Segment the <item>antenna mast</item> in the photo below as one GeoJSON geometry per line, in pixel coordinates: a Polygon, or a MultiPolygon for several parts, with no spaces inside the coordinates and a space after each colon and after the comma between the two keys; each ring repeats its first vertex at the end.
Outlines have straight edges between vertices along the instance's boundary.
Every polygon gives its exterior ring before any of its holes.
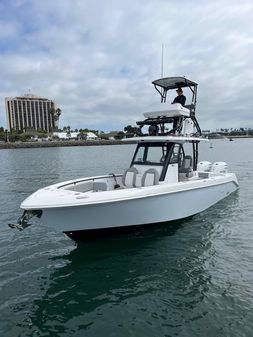
{"type": "Polygon", "coordinates": [[[162,49],[161,64],[161,78],[163,78],[163,58],[164,48],[164,44],[162,44],[162,49]]]}

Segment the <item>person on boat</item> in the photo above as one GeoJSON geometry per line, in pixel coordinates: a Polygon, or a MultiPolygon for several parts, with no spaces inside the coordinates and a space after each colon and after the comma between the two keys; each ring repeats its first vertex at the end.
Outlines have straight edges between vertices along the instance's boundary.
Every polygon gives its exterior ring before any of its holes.
{"type": "MultiPolygon", "coordinates": [[[[182,87],[181,89],[180,87],[175,91],[177,92],[177,96],[174,99],[172,103],[172,104],[179,103],[184,107],[185,106],[186,98],[183,93],[182,87]]],[[[177,127],[180,122],[180,117],[174,117],[173,122],[173,132],[175,133],[177,127]]]]}
{"type": "Polygon", "coordinates": [[[177,95],[174,99],[172,103],[172,104],[176,103],[180,103],[183,107],[185,106],[186,98],[183,94],[183,92],[182,88],[178,88],[176,91],[177,93],[177,95]]]}

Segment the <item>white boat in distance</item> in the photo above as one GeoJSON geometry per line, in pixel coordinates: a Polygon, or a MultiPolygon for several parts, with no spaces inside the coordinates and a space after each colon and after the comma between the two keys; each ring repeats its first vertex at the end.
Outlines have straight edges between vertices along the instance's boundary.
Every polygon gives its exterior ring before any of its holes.
{"type": "Polygon", "coordinates": [[[140,127],[139,136],[124,141],[136,141],[137,145],[133,158],[128,168],[122,174],[109,174],[72,180],[59,183],[40,189],[23,201],[20,207],[24,212],[16,224],[8,225],[21,230],[30,225],[29,220],[35,216],[39,217],[43,223],[60,232],[64,233],[76,241],[81,241],[97,235],[103,236],[114,231],[125,231],[131,229],[138,229],[145,226],[158,224],[189,217],[205,210],[237,190],[238,182],[234,173],[229,173],[227,164],[223,162],[217,162],[211,163],[207,161],[198,162],[198,150],[200,142],[209,141],[201,136],[201,131],[195,116],[197,83],[183,77],[167,77],[152,82],[161,96],[161,102],[165,103],[168,90],[179,88],[189,88],[192,93],[192,101],[189,106],[183,107],[179,104],[162,104],[166,108],[161,111],[148,112],[143,115],[147,118],[136,123],[140,127]],[[168,127],[172,122],[173,126],[168,132],[168,127]],[[147,135],[142,131],[147,127],[147,135]]]}

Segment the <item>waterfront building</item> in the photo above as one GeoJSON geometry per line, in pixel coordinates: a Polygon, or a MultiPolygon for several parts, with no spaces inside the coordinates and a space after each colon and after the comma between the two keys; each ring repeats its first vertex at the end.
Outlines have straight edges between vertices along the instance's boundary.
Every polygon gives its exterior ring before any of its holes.
{"type": "Polygon", "coordinates": [[[97,135],[92,132],[87,132],[87,134],[86,139],[89,140],[95,140],[99,137],[97,135]]]}
{"type": "Polygon", "coordinates": [[[76,139],[76,141],[79,137],[79,133],[77,132],[54,132],[53,135],[54,136],[58,138],[60,140],[69,140],[76,139]]]}
{"type": "MultiPolygon", "coordinates": [[[[58,138],[60,139],[58,140],[62,140],[79,139],[80,137],[80,133],[78,132],[54,132],[53,135],[54,136],[58,138]]],[[[85,133],[85,139],[88,140],[94,140],[98,139],[98,136],[92,132],[89,132],[85,133]]]]}
{"type": "Polygon", "coordinates": [[[52,100],[38,96],[30,94],[25,95],[16,97],[6,97],[5,100],[6,111],[7,125],[8,130],[24,131],[28,129],[40,130],[44,130],[48,132],[58,127],[58,122],[60,113],[59,111],[58,117],[55,113],[57,109],[56,103],[52,100]]]}

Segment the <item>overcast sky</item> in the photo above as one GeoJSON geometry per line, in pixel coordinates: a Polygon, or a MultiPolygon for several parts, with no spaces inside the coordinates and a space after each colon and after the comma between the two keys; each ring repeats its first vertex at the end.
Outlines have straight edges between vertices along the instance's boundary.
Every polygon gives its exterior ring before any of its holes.
{"type": "MultiPolygon", "coordinates": [[[[121,130],[128,124],[134,125],[136,120],[141,120],[143,112],[148,111],[153,104],[160,104],[160,98],[150,82],[161,77],[161,65],[162,43],[164,47],[164,76],[185,76],[199,84],[197,114],[202,129],[214,129],[222,127],[253,127],[253,0],[214,0],[210,1],[184,0],[179,1],[165,0],[100,0],[0,0],[0,126],[6,127],[4,98],[23,94],[29,91],[34,94],[55,100],[61,109],[60,126],[69,125],[73,128],[91,128],[105,131],[121,130]]],[[[175,97],[175,91],[169,94],[169,103],[175,97]]]]}

